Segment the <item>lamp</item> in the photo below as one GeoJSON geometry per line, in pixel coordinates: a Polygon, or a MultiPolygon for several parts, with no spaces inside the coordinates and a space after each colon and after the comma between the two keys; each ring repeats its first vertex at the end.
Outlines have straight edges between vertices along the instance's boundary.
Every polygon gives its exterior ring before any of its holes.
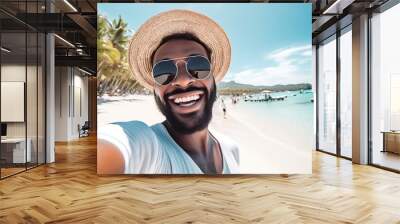
{"type": "Polygon", "coordinates": [[[12,51],[4,47],[1,47],[1,49],[0,47],[1,51],[3,51],[7,53],[10,53],[12,51]]]}
{"type": "Polygon", "coordinates": [[[67,1],[69,0],[63,0],[65,4],[69,6],[74,12],[78,12],[78,10],[69,2],[67,1]]]}

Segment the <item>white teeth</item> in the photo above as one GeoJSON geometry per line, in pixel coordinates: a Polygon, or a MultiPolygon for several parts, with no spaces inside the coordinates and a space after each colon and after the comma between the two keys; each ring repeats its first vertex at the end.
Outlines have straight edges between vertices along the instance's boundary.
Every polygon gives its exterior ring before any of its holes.
{"type": "Polygon", "coordinates": [[[192,96],[177,98],[174,99],[174,102],[178,104],[184,102],[184,103],[196,100],[197,100],[201,97],[198,95],[192,95],[192,96]]]}

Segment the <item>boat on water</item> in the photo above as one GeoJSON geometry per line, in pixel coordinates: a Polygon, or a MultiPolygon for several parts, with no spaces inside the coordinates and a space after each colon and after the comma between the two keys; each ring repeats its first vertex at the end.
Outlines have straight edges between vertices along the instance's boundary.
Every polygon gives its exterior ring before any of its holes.
{"type": "Polygon", "coordinates": [[[274,97],[269,94],[270,93],[271,93],[270,91],[267,93],[263,91],[261,94],[245,96],[244,101],[247,102],[264,102],[279,101],[283,101],[288,96],[278,96],[274,97]]]}

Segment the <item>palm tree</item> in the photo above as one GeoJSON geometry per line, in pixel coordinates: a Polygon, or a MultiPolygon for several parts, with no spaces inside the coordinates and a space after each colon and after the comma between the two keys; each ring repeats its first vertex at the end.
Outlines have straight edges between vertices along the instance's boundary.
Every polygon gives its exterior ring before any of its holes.
{"type": "Polygon", "coordinates": [[[120,17],[119,16],[118,20],[113,20],[110,28],[109,29],[110,36],[110,40],[115,48],[118,49],[123,56],[126,56],[128,41],[129,43],[129,35],[128,33],[130,32],[127,27],[128,24],[120,17]]]}
{"type": "Polygon", "coordinates": [[[116,20],[113,20],[111,24],[103,15],[99,15],[98,20],[98,34],[97,38],[98,54],[98,95],[102,95],[106,93],[113,95],[118,94],[133,93],[140,87],[136,81],[132,77],[129,70],[127,60],[127,50],[129,39],[129,34],[130,32],[127,27],[127,23],[120,17],[116,20]]]}
{"type": "Polygon", "coordinates": [[[120,62],[120,53],[117,49],[113,47],[111,42],[109,40],[108,29],[109,31],[110,24],[105,17],[100,15],[98,18],[98,24],[97,47],[97,54],[98,62],[97,66],[98,76],[98,90],[99,95],[103,95],[105,93],[107,80],[110,72],[110,67],[114,66],[120,62]]]}

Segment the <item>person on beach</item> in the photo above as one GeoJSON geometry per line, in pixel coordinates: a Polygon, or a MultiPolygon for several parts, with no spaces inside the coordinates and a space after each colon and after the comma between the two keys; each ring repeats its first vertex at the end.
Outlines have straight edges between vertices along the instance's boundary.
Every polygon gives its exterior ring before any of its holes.
{"type": "Polygon", "coordinates": [[[223,111],[224,117],[225,120],[226,118],[226,106],[223,99],[221,97],[221,106],[223,111]]]}
{"type": "Polygon", "coordinates": [[[140,121],[119,122],[106,125],[98,131],[98,141],[97,168],[99,174],[220,174],[239,173],[239,151],[237,145],[234,141],[220,133],[209,129],[209,124],[212,118],[212,110],[217,94],[216,83],[222,80],[229,67],[231,55],[231,47],[227,36],[222,28],[216,22],[201,14],[187,10],[171,10],[157,15],[151,18],[142,25],[133,36],[128,51],[129,65],[134,77],[140,84],[153,92],[157,107],[166,118],[163,122],[150,126],[140,121]]]}

